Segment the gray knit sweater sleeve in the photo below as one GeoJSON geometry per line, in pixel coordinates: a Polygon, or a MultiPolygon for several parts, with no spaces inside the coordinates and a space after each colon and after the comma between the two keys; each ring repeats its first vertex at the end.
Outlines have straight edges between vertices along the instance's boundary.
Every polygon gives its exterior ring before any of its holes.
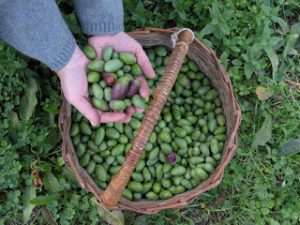
{"type": "Polygon", "coordinates": [[[0,0],[0,37],[5,41],[21,52],[44,63],[49,66],[52,70],[56,71],[62,68],[70,59],[74,51],[76,44],[75,40],[68,28],[54,0],[0,0]]]}
{"type": "Polygon", "coordinates": [[[82,31],[88,35],[97,35],[114,34],[120,32],[124,30],[124,18],[123,5],[122,0],[73,0],[75,9],[81,25],[82,31]]]}

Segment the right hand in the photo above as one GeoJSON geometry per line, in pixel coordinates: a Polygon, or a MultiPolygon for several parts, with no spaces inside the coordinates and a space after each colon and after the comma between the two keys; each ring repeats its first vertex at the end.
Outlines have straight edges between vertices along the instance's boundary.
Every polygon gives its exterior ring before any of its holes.
{"type": "MultiPolygon", "coordinates": [[[[138,64],[140,65],[144,73],[145,77],[151,79],[155,79],[155,72],[148,58],[141,45],[134,39],[125,33],[121,32],[113,35],[103,35],[94,36],[89,38],[89,44],[96,50],[97,54],[97,58],[101,58],[101,55],[104,48],[108,46],[112,47],[115,51],[120,52],[131,52],[136,56],[138,64]]],[[[142,97],[147,98],[150,94],[150,90],[147,83],[146,79],[142,76],[138,78],[141,82],[141,86],[139,92],[142,97]]]]}

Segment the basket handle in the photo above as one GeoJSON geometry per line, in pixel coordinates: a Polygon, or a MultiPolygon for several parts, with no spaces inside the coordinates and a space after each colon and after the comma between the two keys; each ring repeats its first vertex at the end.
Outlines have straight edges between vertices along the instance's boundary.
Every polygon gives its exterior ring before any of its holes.
{"type": "Polygon", "coordinates": [[[184,29],[177,32],[172,35],[172,40],[176,45],[170,57],[168,66],[166,68],[160,82],[153,93],[153,99],[150,104],[135,138],[134,139],[132,145],[120,170],[113,178],[104,192],[100,196],[103,205],[109,208],[113,208],[119,201],[125,188],[126,187],[138,161],[142,155],[145,147],[163,108],[172,89],[175,83],[176,79],[189,48],[189,44],[193,43],[194,35],[192,31],[187,29],[184,29]]]}

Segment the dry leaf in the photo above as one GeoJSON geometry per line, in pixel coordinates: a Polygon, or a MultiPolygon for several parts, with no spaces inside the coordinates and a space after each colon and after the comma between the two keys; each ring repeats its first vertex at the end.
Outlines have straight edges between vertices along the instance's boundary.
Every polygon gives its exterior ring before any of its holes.
{"type": "Polygon", "coordinates": [[[273,94],[271,90],[267,88],[260,86],[259,85],[256,89],[256,94],[259,100],[264,101],[273,96],[273,94]]]}
{"type": "Polygon", "coordinates": [[[34,179],[34,187],[39,189],[41,190],[43,186],[43,182],[40,176],[39,171],[35,166],[36,162],[37,161],[33,162],[32,166],[31,167],[31,173],[34,179]]]}

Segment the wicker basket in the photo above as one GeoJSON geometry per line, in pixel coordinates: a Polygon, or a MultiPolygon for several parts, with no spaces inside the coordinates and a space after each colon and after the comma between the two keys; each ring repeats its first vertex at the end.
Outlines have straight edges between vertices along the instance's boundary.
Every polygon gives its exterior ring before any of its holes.
{"type": "MultiPolygon", "coordinates": [[[[80,165],[69,134],[71,123],[71,107],[64,97],[59,118],[59,125],[62,136],[62,149],[63,159],[73,172],[82,188],[94,194],[101,204],[110,209],[128,210],[144,214],[152,214],[164,209],[185,207],[202,193],[215,187],[221,182],[225,168],[232,158],[236,150],[237,144],[237,132],[241,118],[241,114],[239,106],[234,97],[231,81],[226,73],[222,68],[213,51],[194,38],[191,32],[187,31],[179,33],[176,45],[171,55],[168,65],[162,78],[153,95],[153,99],[145,115],[141,125],[129,151],[119,173],[114,176],[105,191],[101,190],[86,171],[80,165]],[[153,201],[145,200],[134,202],[120,197],[129,180],[137,162],[142,154],[144,148],[168,97],[174,84],[186,54],[197,63],[200,69],[211,81],[216,90],[218,90],[222,103],[224,113],[226,120],[226,140],[219,165],[206,181],[202,182],[195,188],[166,200],[153,201]]],[[[149,47],[157,45],[164,45],[172,50],[172,43],[171,36],[178,30],[172,29],[160,29],[147,28],[128,33],[144,47],[149,47]]]]}

